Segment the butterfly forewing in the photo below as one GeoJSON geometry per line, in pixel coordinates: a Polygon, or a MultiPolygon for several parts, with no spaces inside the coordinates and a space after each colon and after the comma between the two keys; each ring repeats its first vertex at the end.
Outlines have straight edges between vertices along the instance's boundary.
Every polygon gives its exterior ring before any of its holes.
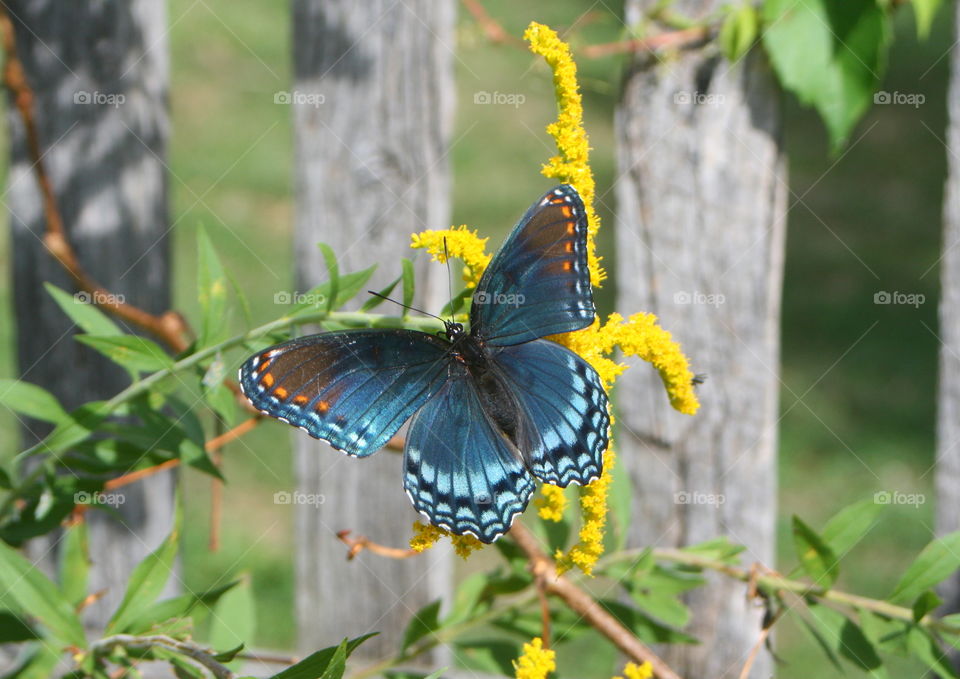
{"type": "Polygon", "coordinates": [[[240,368],[240,383],[246,396],[256,408],[267,414],[299,427],[351,455],[366,456],[380,449],[411,415],[440,387],[447,372],[450,344],[427,333],[404,330],[361,329],[333,332],[305,337],[272,347],[252,357],[240,368]]]}
{"type": "Polygon", "coordinates": [[[595,311],[587,261],[587,220],[583,204],[575,189],[562,184],[547,193],[529,209],[488,266],[473,296],[470,319],[472,333],[492,345],[518,344],[546,336],[582,329],[594,321],[595,311]]]}

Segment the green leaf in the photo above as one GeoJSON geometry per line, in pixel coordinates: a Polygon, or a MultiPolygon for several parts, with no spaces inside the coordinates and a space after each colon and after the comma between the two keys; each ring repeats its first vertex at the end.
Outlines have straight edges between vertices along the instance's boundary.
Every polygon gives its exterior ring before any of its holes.
{"type": "Polygon", "coordinates": [[[322,677],[326,679],[329,675],[327,673],[333,664],[336,655],[343,647],[345,651],[344,659],[350,655],[359,645],[377,633],[373,633],[358,637],[349,641],[345,640],[340,645],[331,647],[315,652],[303,660],[273,676],[271,679],[318,679],[322,677]]]}
{"type": "Polygon", "coordinates": [[[133,634],[140,634],[153,631],[156,626],[172,619],[180,619],[191,618],[195,624],[207,616],[211,609],[224,594],[239,584],[240,580],[236,580],[228,584],[198,594],[192,593],[159,601],[149,606],[139,613],[128,626],[129,632],[133,634]]]}
{"type": "Polygon", "coordinates": [[[456,589],[453,604],[449,613],[443,621],[444,627],[468,620],[476,609],[487,586],[487,578],[485,573],[474,573],[460,582],[456,589]]]}
{"type": "Polygon", "coordinates": [[[621,602],[607,599],[602,599],[597,602],[629,629],[642,641],[649,643],[699,643],[695,638],[680,631],[670,628],[651,618],[643,612],[635,608],[625,605],[621,602]]]}
{"type": "Polygon", "coordinates": [[[38,386],[21,380],[5,379],[0,379],[0,405],[5,406],[16,413],[54,424],[60,424],[70,422],[70,417],[53,394],[38,386]]]}
{"type": "Polygon", "coordinates": [[[919,596],[914,602],[912,606],[913,616],[914,621],[918,622],[924,618],[927,614],[934,610],[942,604],[942,601],[933,590],[928,590],[919,596]]]}
{"type": "Polygon", "coordinates": [[[332,249],[326,243],[319,243],[318,246],[322,253],[328,272],[329,282],[328,280],[329,290],[327,297],[326,310],[328,313],[334,309],[335,302],[339,292],[340,283],[339,278],[339,268],[336,256],[332,249]]]}
{"type": "Polygon", "coordinates": [[[883,74],[891,34],[890,19],[885,11],[873,0],[764,0],[762,10],[765,27],[762,39],[780,83],[804,104],[813,106],[824,120],[834,152],[846,143],[853,127],[870,105],[883,74]]]}
{"type": "Polygon", "coordinates": [[[856,545],[870,530],[875,523],[880,513],[885,510],[885,505],[878,504],[871,497],[842,509],[825,524],[821,535],[824,541],[835,554],[842,556],[856,545]]]}
{"type": "Polygon", "coordinates": [[[88,301],[89,293],[79,293],[72,295],[50,283],[44,283],[45,288],[64,313],[80,328],[86,333],[101,336],[112,336],[124,334],[122,330],[105,314],[88,301]]]}
{"type": "Polygon", "coordinates": [[[632,511],[633,487],[626,465],[620,464],[613,467],[608,502],[616,534],[615,551],[623,549],[626,544],[630,527],[632,511]]]}
{"type": "Polygon", "coordinates": [[[3,679],[49,679],[54,674],[54,670],[63,656],[61,649],[52,644],[42,642],[18,667],[3,675],[3,679]]]}
{"type": "Polygon", "coordinates": [[[918,38],[924,41],[929,36],[930,30],[934,19],[942,3],[942,0],[912,0],[913,7],[915,12],[918,38]]]}
{"type": "Polygon", "coordinates": [[[25,620],[25,616],[17,614],[9,610],[0,610],[0,643],[17,643],[41,638],[37,631],[25,620]]]}
{"type": "Polygon", "coordinates": [[[182,516],[178,505],[172,531],[159,547],[136,566],[129,579],[124,597],[105,629],[108,634],[125,632],[141,614],[143,610],[154,602],[162,591],[172,572],[177,552],[182,516]]]}
{"type": "Polygon", "coordinates": [[[75,607],[83,601],[87,594],[87,588],[88,576],[91,564],[89,556],[87,523],[83,521],[79,521],[70,526],[66,531],[62,543],[62,551],[60,561],[60,580],[61,588],[66,599],[75,607]]]}
{"type": "Polygon", "coordinates": [[[202,314],[201,327],[197,344],[199,349],[216,343],[226,337],[227,325],[225,321],[227,302],[227,289],[228,281],[212,243],[204,228],[200,227],[197,233],[198,261],[198,299],[202,314]]]}
{"type": "Polygon", "coordinates": [[[256,620],[254,600],[249,576],[244,576],[239,584],[219,598],[212,616],[209,637],[209,644],[216,649],[237,648],[237,653],[245,642],[250,642],[254,637],[256,620]]]}
{"type": "Polygon", "coordinates": [[[857,624],[842,614],[826,606],[815,603],[809,603],[808,608],[819,630],[823,632],[823,641],[828,644],[833,652],[843,657],[864,671],[871,672],[881,669],[882,661],[872,644],[857,624]]]}
{"type": "Polygon", "coordinates": [[[907,636],[907,643],[912,654],[921,661],[942,679],[957,679],[958,675],[953,667],[949,653],[941,648],[935,639],[931,637],[927,631],[918,626],[913,626],[907,636]]]}
{"type": "Polygon", "coordinates": [[[439,620],[439,612],[441,601],[438,599],[420,609],[408,623],[400,649],[401,653],[405,651],[413,644],[422,638],[434,632],[440,627],[439,620]]]}
{"type": "Polygon", "coordinates": [[[234,659],[246,646],[241,642],[239,645],[226,651],[218,653],[213,656],[216,661],[223,663],[231,663],[234,659]]]}
{"type": "Polygon", "coordinates": [[[759,20],[756,10],[752,4],[746,3],[737,7],[731,8],[724,19],[718,38],[722,50],[726,58],[731,62],[736,62],[748,51],[757,37],[759,20]]]}
{"type": "Polygon", "coordinates": [[[382,289],[378,291],[378,295],[371,295],[369,299],[362,305],[360,311],[365,312],[369,312],[384,302],[383,297],[389,297],[402,278],[398,277],[382,289]]]}
{"type": "Polygon", "coordinates": [[[710,540],[683,548],[683,551],[699,555],[708,560],[715,561],[720,561],[732,565],[739,563],[738,555],[746,549],[745,546],[732,543],[725,537],[719,537],[710,540]]]}
{"type": "MultiPolygon", "coordinates": [[[[414,301],[415,285],[415,274],[413,264],[410,260],[405,258],[401,258],[403,291],[403,303],[405,307],[412,306],[414,301]]],[[[408,314],[408,309],[404,308],[403,315],[404,319],[408,314]]]]}
{"type": "Polygon", "coordinates": [[[82,648],[87,646],[83,627],[71,604],[57,587],[42,572],[10,546],[0,542],[0,606],[13,610],[24,612],[41,623],[57,641],[82,648]]]}
{"type": "Polygon", "coordinates": [[[792,516],[792,527],[795,549],[802,566],[806,572],[812,579],[815,585],[830,588],[838,576],[839,567],[836,557],[833,552],[823,539],[797,516],[792,516]]]}
{"type": "Polygon", "coordinates": [[[911,603],[925,591],[933,588],[960,568],[960,530],[934,540],[925,547],[900,579],[889,598],[894,602],[907,604],[911,603]]]}
{"type": "Polygon", "coordinates": [[[144,337],[133,335],[107,336],[78,335],[76,339],[100,352],[108,358],[123,367],[133,371],[153,372],[173,367],[173,359],[153,341],[144,337]]]}

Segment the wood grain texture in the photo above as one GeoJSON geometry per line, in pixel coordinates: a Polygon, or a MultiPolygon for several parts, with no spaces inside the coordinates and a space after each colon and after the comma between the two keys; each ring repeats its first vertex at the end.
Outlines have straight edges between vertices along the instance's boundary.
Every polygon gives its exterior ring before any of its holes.
{"type": "MultiPolygon", "coordinates": [[[[369,288],[376,289],[399,275],[399,256],[410,256],[410,234],[418,230],[449,227],[450,178],[446,154],[453,124],[453,0],[379,0],[357,3],[346,0],[294,0],[295,84],[290,96],[294,120],[296,148],[296,250],[298,283],[303,290],[326,279],[326,269],[316,243],[321,240],[334,247],[342,271],[354,271],[378,262],[381,266],[369,288]]],[[[414,559],[393,561],[365,552],[349,563],[335,532],[346,528],[385,544],[404,546],[418,517],[402,489],[400,455],[385,451],[363,460],[351,459],[299,433],[296,437],[296,474],[300,491],[326,496],[321,507],[296,507],[299,644],[304,653],[371,630],[382,633],[362,646],[359,653],[374,657],[393,653],[413,612],[450,591],[450,556],[441,548],[414,559]]],[[[417,304],[436,313],[447,297],[444,269],[419,260],[417,304]],[[428,293],[428,275],[445,281],[428,293]]]]}
{"type": "MultiPolygon", "coordinates": [[[[13,0],[7,4],[14,21],[18,52],[36,96],[34,109],[44,156],[68,235],[84,268],[107,288],[152,313],[166,310],[170,304],[167,187],[165,161],[168,132],[167,91],[169,78],[165,4],[160,0],[131,0],[90,3],[65,3],[54,0],[13,0]]],[[[7,114],[12,148],[7,198],[12,233],[14,301],[19,376],[53,391],[68,408],[114,395],[130,382],[126,374],[94,351],[71,340],[75,329],[41,286],[46,280],[72,292],[70,281],[40,242],[45,227],[41,199],[28,155],[21,121],[12,106],[7,114]]],[[[90,512],[91,548],[95,563],[90,582],[91,591],[106,588],[109,593],[90,609],[89,620],[102,623],[120,600],[129,571],[169,533],[172,513],[172,476],[164,474],[123,490],[126,502],[119,508],[120,520],[109,519],[104,512],[90,512]]],[[[23,426],[25,443],[32,444],[48,430],[30,421],[23,426]]],[[[37,546],[38,553],[47,553],[47,547],[37,546]]]]}
{"type": "MultiPolygon", "coordinates": [[[[638,56],[628,71],[617,119],[620,176],[616,185],[618,310],[655,312],[690,358],[695,372],[709,375],[705,384],[697,388],[703,406],[694,418],[672,411],[657,376],[645,365],[636,366],[618,382],[618,449],[635,485],[632,545],[671,546],[689,545],[722,535],[747,546],[743,559],[773,567],[776,506],[776,465],[780,304],[787,194],[778,95],[771,73],[761,54],[754,52],[735,65],[725,61],[711,45],[666,56],[638,56]]],[[[685,677],[737,677],[760,632],[762,611],[747,600],[744,585],[709,577],[709,587],[693,592],[687,601],[694,612],[689,631],[704,643],[665,650],[666,661],[685,677]]],[[[765,679],[773,674],[770,657],[763,653],[749,676],[765,679]]],[[[696,18],[719,4],[701,1],[676,8],[696,18]]],[[[627,0],[628,21],[648,4],[627,0]]]]}
{"type": "MultiPolygon", "coordinates": [[[[960,530],[960,163],[957,159],[960,148],[960,52],[955,44],[951,52],[951,73],[948,94],[947,164],[948,171],[944,194],[943,219],[943,237],[941,269],[941,299],[939,311],[939,336],[942,343],[940,347],[935,481],[936,499],[936,529],[938,536],[960,530]]],[[[960,612],[960,572],[941,585],[940,594],[944,601],[943,612],[960,612]]],[[[960,656],[954,653],[955,665],[960,669],[960,656]]],[[[957,15],[956,31],[960,36],[960,15],[957,15]]]]}

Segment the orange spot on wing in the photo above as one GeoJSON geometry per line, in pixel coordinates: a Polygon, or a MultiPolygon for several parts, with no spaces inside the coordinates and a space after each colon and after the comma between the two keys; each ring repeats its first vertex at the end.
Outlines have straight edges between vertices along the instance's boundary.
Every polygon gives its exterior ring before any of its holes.
{"type": "Polygon", "coordinates": [[[267,369],[271,363],[270,359],[269,354],[264,354],[260,356],[260,364],[256,367],[255,372],[259,374],[267,369]]]}
{"type": "Polygon", "coordinates": [[[572,217],[572,209],[568,206],[564,206],[561,211],[564,216],[568,218],[572,217]]]}
{"type": "Polygon", "coordinates": [[[277,386],[273,393],[277,398],[282,400],[286,399],[289,394],[287,390],[282,387],[277,386]]]}
{"type": "Polygon", "coordinates": [[[568,261],[564,261],[566,262],[563,262],[563,270],[566,271],[570,271],[572,268],[572,263],[568,261]]]}
{"type": "Polygon", "coordinates": [[[567,241],[565,244],[565,251],[568,253],[572,253],[574,249],[574,245],[572,241],[567,241]]]}
{"type": "Polygon", "coordinates": [[[567,228],[566,230],[567,234],[571,235],[575,234],[576,226],[575,222],[572,221],[568,223],[567,228]]]}
{"type": "Polygon", "coordinates": [[[321,400],[316,404],[315,409],[319,414],[325,414],[329,411],[330,407],[329,402],[321,400]]]}
{"type": "Polygon", "coordinates": [[[261,376],[260,380],[263,385],[268,389],[272,387],[275,381],[272,373],[266,372],[261,376]]]}
{"type": "Polygon", "coordinates": [[[294,397],[293,402],[297,405],[302,406],[307,404],[310,399],[306,396],[301,394],[294,397]]]}

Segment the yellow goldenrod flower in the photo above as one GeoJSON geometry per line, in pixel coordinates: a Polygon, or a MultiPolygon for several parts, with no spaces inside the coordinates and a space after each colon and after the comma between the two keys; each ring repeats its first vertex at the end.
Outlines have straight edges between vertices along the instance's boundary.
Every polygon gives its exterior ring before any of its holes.
{"type": "Polygon", "coordinates": [[[469,289],[476,286],[491,258],[485,251],[488,238],[480,238],[477,233],[468,229],[465,225],[444,230],[428,230],[412,235],[411,247],[417,249],[425,249],[431,254],[434,261],[445,263],[447,255],[460,259],[465,265],[461,276],[469,289]],[[446,240],[446,254],[443,248],[446,240]]]}
{"type": "Polygon", "coordinates": [[[556,486],[548,484],[543,484],[541,488],[541,496],[536,499],[535,504],[538,508],[539,515],[542,519],[557,522],[562,520],[564,511],[567,505],[567,500],[563,490],[556,486]]]}
{"type": "MultiPolygon", "coordinates": [[[[648,661],[638,665],[632,662],[628,662],[624,668],[624,674],[627,679],[653,679],[653,669],[651,664],[648,661]]],[[[612,679],[625,679],[622,677],[615,677],[612,679]]]]}
{"type": "Polygon", "coordinates": [[[523,645],[522,656],[513,662],[516,679],[544,679],[551,672],[556,671],[555,651],[543,648],[542,638],[536,637],[530,642],[523,645]]]}
{"type": "Polygon", "coordinates": [[[611,443],[604,455],[604,471],[597,480],[581,489],[580,500],[582,519],[578,543],[573,546],[566,555],[558,554],[556,567],[559,575],[576,566],[587,575],[592,575],[593,566],[603,553],[604,531],[608,509],[607,500],[612,479],[612,471],[616,461],[616,456],[611,443]]]}
{"type": "Polygon", "coordinates": [[[417,552],[422,552],[434,546],[440,538],[446,536],[450,537],[452,544],[457,555],[465,559],[473,552],[481,548],[485,545],[472,535],[455,535],[440,527],[418,521],[413,524],[414,535],[409,542],[411,549],[417,552]]]}

